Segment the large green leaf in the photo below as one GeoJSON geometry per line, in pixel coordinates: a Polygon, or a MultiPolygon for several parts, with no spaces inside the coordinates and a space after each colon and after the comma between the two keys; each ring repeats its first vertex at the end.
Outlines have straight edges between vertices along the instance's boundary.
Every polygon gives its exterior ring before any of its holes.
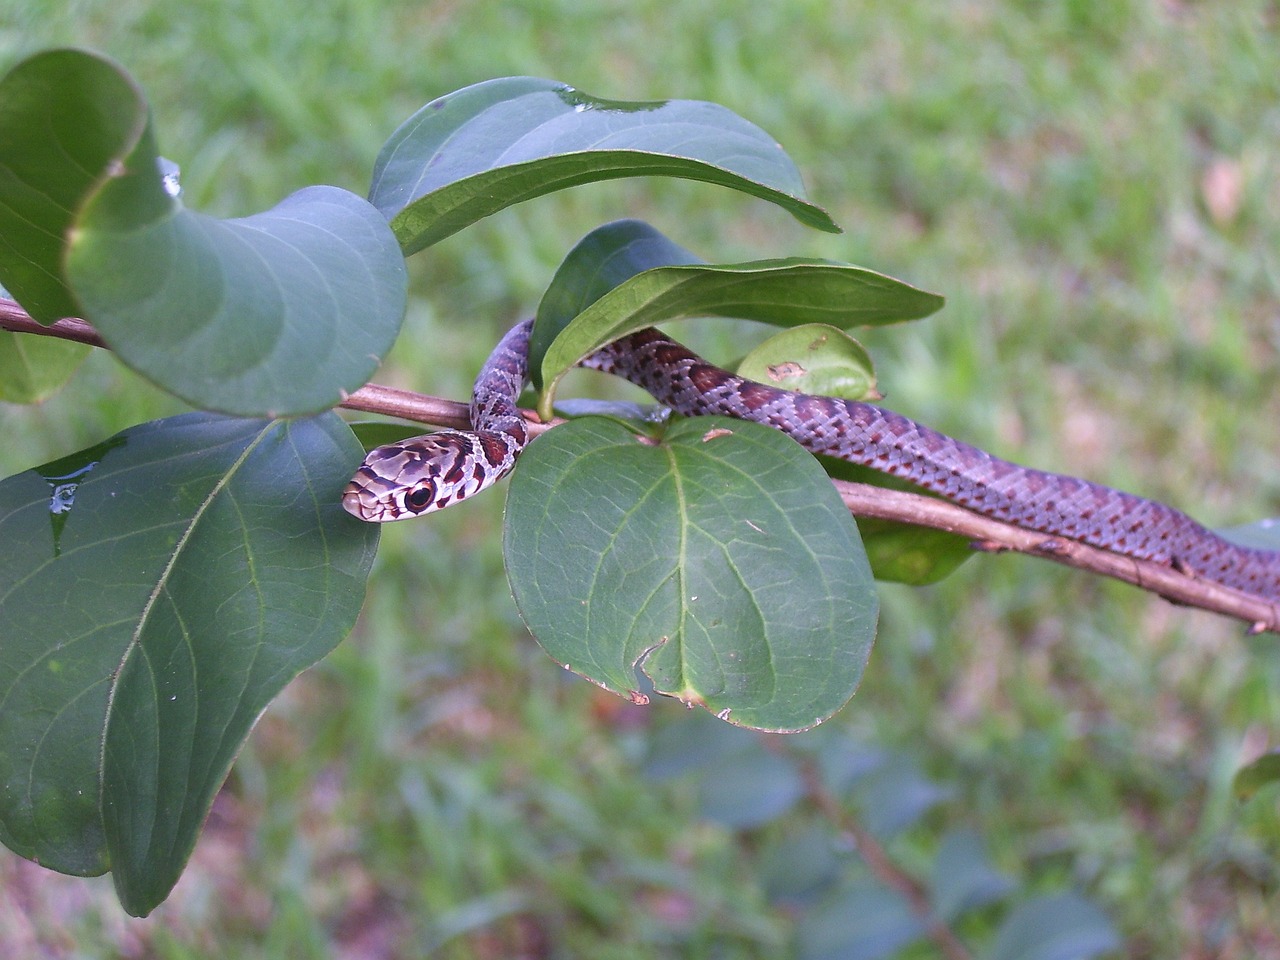
{"type": "Polygon", "coordinates": [[[0,839],[13,850],[58,871],[84,875],[111,870],[124,908],[141,916],[165,898],[186,863],[214,796],[257,716],[288,681],[331,650],[349,631],[359,610],[377,538],[377,526],[358,523],[340,508],[340,491],[363,451],[336,415],[296,421],[248,421],[193,414],[133,427],[89,451],[0,481],[0,760],[0,839]]]}
{"type": "Polygon", "coordinates": [[[511,77],[484,82],[455,91],[424,106],[396,130],[377,157],[369,198],[392,224],[406,254],[410,254],[512,204],[575,185],[623,177],[661,175],[704,181],[736,189],[780,204],[804,224],[832,232],[839,232],[827,213],[807,201],[798,171],[779,144],[764,131],[718,104],[696,101],[631,102],[598,99],[557,81],[527,77],[511,77]]]}
{"type": "Polygon", "coordinates": [[[764,260],[738,264],[689,263],[694,257],[647,226],[629,220],[599,227],[580,242],[560,266],[540,306],[530,357],[535,382],[543,385],[539,411],[549,417],[559,377],[582,358],[628,333],[660,322],[693,316],[719,316],[755,320],[788,327],[820,322],[838,327],[896,322],[930,315],[944,304],[943,298],[875,272],[847,264],[798,258],[764,260]]]}
{"type": "Polygon", "coordinates": [[[0,83],[0,279],[32,314],[47,322],[64,315],[84,315],[127,365],[172,393],[200,407],[245,415],[294,415],[328,408],[365,383],[397,336],[406,300],[406,270],[395,236],[377,210],[354,194],[332,187],[311,187],[256,216],[222,221],[187,210],[165,185],[144,99],[125,72],[104,58],[76,51],[57,51],[25,60],[0,83]]]}
{"type": "Polygon", "coordinates": [[[121,68],[103,57],[72,50],[42,52],[21,62],[0,80],[0,281],[34,318],[45,324],[78,313],[78,307],[62,276],[65,242],[84,199],[107,177],[113,163],[148,135],[148,110],[141,91],[121,68]]]}
{"type": "Polygon", "coordinates": [[[509,490],[504,543],[507,569],[518,607],[535,636],[554,659],[608,689],[639,699],[646,688],[701,706],[737,725],[776,731],[804,730],[826,719],[848,700],[860,679],[873,639],[877,599],[855,526],[817,463],[783,434],[758,425],[719,418],[696,418],[675,423],[656,445],[643,442],[618,422],[585,417],[540,436],[524,455],[509,490]]]}

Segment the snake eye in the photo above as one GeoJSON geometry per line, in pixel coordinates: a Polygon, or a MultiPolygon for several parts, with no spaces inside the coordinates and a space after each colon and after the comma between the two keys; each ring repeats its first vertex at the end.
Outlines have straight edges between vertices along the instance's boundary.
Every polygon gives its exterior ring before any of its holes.
{"type": "Polygon", "coordinates": [[[434,486],[428,483],[418,486],[406,493],[404,500],[405,505],[415,513],[420,513],[432,504],[434,497],[434,486]]]}

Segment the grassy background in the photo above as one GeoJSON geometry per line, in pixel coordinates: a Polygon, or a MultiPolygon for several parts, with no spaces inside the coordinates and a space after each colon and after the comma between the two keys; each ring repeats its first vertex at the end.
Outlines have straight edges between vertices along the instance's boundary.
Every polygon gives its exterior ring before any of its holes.
{"type": "MultiPolygon", "coordinates": [[[[414,294],[405,334],[380,380],[459,398],[499,331],[530,312],[559,259],[583,233],[605,220],[638,215],[710,260],[813,254],[856,262],[947,295],[948,307],[928,321],[866,335],[892,407],[1021,462],[1080,474],[1174,502],[1214,525],[1280,513],[1277,442],[1280,329],[1280,15],[1271,1],[1201,4],[1168,0],[745,4],[728,0],[427,3],[402,0],[203,0],[195,2],[0,0],[0,70],[37,48],[74,42],[118,57],[149,92],[164,153],[181,163],[188,204],[219,215],[249,214],[314,181],[364,190],[378,146],[422,102],[468,83],[509,73],[556,77],[602,97],[715,99],[770,130],[800,164],[815,198],[847,231],[837,238],[807,232],[775,208],[703,185],[617,181],[537,200],[445,241],[413,260],[414,294]]],[[[688,788],[646,780],[641,763],[649,736],[683,712],[671,703],[637,711],[561,674],[524,634],[502,578],[499,495],[433,518],[387,529],[365,615],[353,638],[284,693],[258,726],[171,901],[145,922],[123,918],[105,881],[66,880],[0,852],[0,947],[6,956],[251,957],[778,956],[791,925],[763,901],[758,837],[703,822],[688,788]]],[[[862,691],[826,730],[905,751],[955,792],[929,824],[977,827],[1000,865],[1032,889],[1080,888],[1103,902],[1127,938],[1127,957],[1280,957],[1280,924],[1274,911],[1280,817],[1275,790],[1241,806],[1228,793],[1232,771],[1280,739],[1280,656],[1274,638],[1244,639],[1238,626],[1024,558],[981,558],[935,589],[884,588],[880,637],[862,691]]],[[[0,474],[22,470],[176,407],[104,356],[94,356],[71,387],[35,410],[0,406],[0,474]]],[[[690,338],[723,359],[745,333],[738,329],[690,338]]]]}

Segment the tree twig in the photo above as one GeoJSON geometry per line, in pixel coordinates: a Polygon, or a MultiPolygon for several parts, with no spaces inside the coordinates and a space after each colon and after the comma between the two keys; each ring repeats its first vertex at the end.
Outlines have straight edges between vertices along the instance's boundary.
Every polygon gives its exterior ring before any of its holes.
{"type": "MultiPolygon", "coordinates": [[[[1249,633],[1280,632],[1280,609],[1273,603],[1156,562],[1138,560],[1061,537],[1054,537],[984,517],[954,504],[925,495],[839,480],[832,481],[852,515],[883,519],[950,532],[968,538],[975,549],[993,552],[1012,551],[1049,559],[1068,566],[1128,582],[1176,604],[1199,608],[1237,619],[1249,625],[1249,633]]],[[[371,383],[345,398],[340,407],[392,416],[434,426],[465,429],[469,426],[468,404],[371,383]]],[[[37,323],[13,301],[0,298],[0,330],[55,337],[101,347],[107,346],[91,325],[77,318],[64,318],[48,326],[37,323]]],[[[540,424],[530,411],[533,433],[551,428],[556,423],[540,424]]]]}

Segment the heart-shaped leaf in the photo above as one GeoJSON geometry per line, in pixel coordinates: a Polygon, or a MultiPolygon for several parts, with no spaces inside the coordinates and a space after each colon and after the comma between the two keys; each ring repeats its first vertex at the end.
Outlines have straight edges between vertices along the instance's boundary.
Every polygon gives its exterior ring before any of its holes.
{"type": "Polygon", "coordinates": [[[344,423],[333,414],[297,421],[249,421],[193,414],[134,427],[88,451],[0,481],[0,711],[0,840],[20,854],[58,871],[82,875],[112,871],[122,904],[142,916],[163,900],[182,871],[210,805],[240,746],[263,709],[288,681],[330,651],[349,631],[359,611],[377,539],[377,526],[358,523],[341,509],[339,492],[363,453],[344,423]]]}
{"type": "Polygon", "coordinates": [[[680,698],[741,726],[777,731],[805,730],[827,718],[850,698],[860,679],[874,634],[877,599],[854,524],[817,463],[789,438],[763,426],[718,418],[697,418],[674,423],[658,445],[643,444],[620,423],[586,417],[549,431],[526,450],[509,490],[504,545],[508,573],[518,607],[536,638],[556,661],[612,691],[639,700],[649,680],[658,693],[680,698]]]}
{"type": "Polygon", "coordinates": [[[827,213],[807,201],[797,168],[774,138],[721,105],[698,101],[633,102],[598,99],[557,81],[527,77],[510,77],[483,82],[451,93],[424,106],[396,130],[377,157],[369,198],[391,222],[407,256],[507,206],[574,185],[631,176],[671,176],[720,184],[779,204],[808,226],[839,233],[827,213]]]}

